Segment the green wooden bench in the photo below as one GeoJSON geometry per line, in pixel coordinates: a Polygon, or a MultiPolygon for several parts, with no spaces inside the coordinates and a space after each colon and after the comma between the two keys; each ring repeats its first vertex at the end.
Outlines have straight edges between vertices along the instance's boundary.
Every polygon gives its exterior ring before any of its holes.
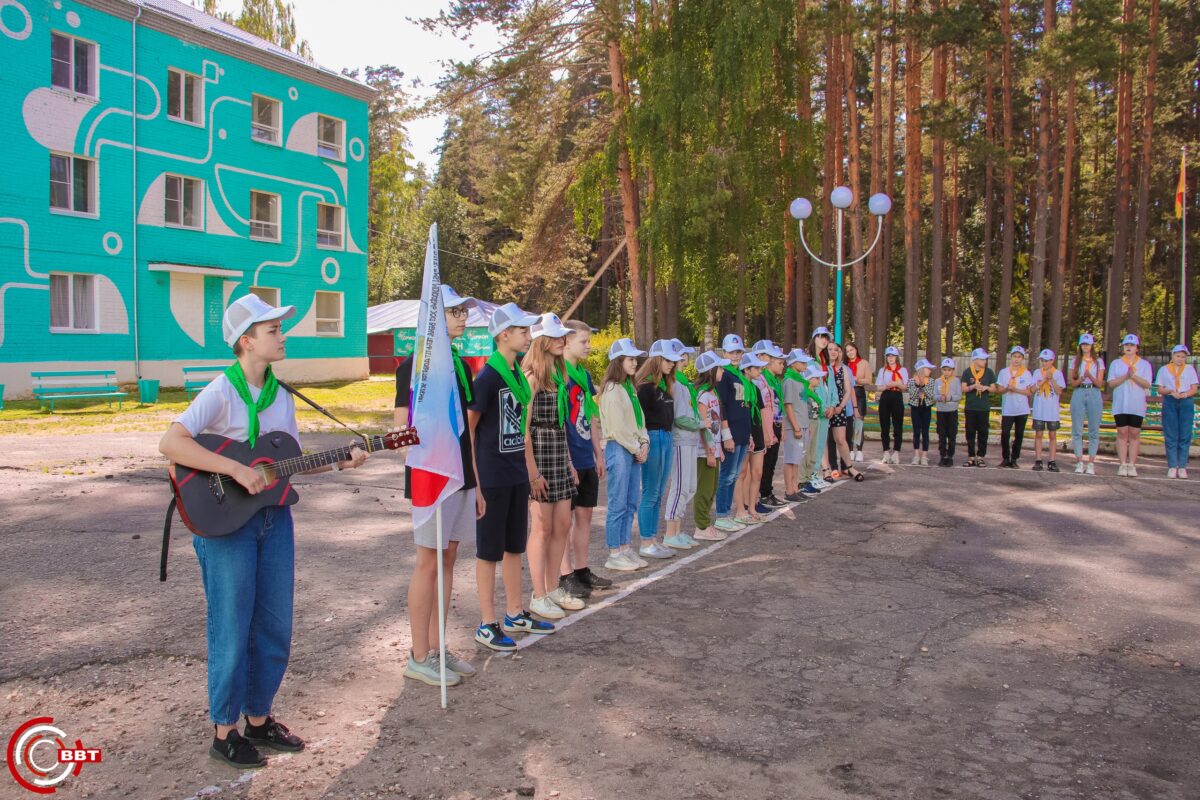
{"type": "Polygon", "coordinates": [[[41,406],[49,405],[50,412],[55,411],[55,404],[63,400],[88,399],[106,399],[110,407],[114,399],[118,404],[118,410],[122,409],[122,402],[129,394],[120,390],[115,370],[82,370],[75,371],[31,372],[33,383],[33,393],[41,406]]]}
{"type": "Polygon", "coordinates": [[[219,365],[217,366],[186,366],[182,367],[185,391],[189,400],[201,391],[216,377],[224,373],[229,365],[219,365]]]}

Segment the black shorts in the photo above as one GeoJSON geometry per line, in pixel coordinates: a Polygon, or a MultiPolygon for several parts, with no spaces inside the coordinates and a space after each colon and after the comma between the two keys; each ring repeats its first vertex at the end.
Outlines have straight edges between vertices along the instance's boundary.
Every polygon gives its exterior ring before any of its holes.
{"type": "Polygon", "coordinates": [[[1114,420],[1117,427],[1131,427],[1141,429],[1143,424],[1144,417],[1140,415],[1130,414],[1114,414],[1114,420]]]}
{"type": "Polygon", "coordinates": [[[765,451],[765,439],[761,422],[753,422],[751,428],[751,453],[760,453],[765,451]]]}
{"type": "Polygon", "coordinates": [[[521,554],[525,553],[528,534],[530,487],[528,481],[513,486],[489,488],[485,487],[478,488],[486,504],[484,516],[476,521],[477,558],[489,562],[500,562],[506,553],[521,554]]]}
{"type": "Polygon", "coordinates": [[[594,508],[598,505],[599,485],[599,479],[595,468],[577,470],[579,481],[576,495],[572,499],[572,508],[594,508]]]}

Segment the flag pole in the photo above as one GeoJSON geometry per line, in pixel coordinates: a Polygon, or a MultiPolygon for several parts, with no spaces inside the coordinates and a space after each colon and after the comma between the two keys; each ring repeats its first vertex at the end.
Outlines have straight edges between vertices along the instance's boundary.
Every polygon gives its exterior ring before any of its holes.
{"type": "Polygon", "coordinates": [[[447,682],[444,586],[442,509],[440,503],[435,511],[437,550],[437,582],[439,645],[440,684],[441,704],[442,709],[447,709],[447,682]]]}

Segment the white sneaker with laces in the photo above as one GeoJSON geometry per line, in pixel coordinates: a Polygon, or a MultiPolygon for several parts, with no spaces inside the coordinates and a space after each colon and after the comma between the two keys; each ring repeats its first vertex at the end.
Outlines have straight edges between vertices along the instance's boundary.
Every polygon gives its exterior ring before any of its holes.
{"type": "Polygon", "coordinates": [[[1177,468],[1169,468],[1167,473],[1167,477],[1172,479],[1177,477],[1177,468]]]}
{"type": "Polygon", "coordinates": [[[1127,465],[1122,462],[1119,466],[1117,471],[1117,475],[1122,477],[1126,476],[1127,472],[1127,465]]]}
{"type": "Polygon", "coordinates": [[[929,466],[929,462],[927,454],[922,454],[920,462],[921,466],[929,466]]]}
{"type": "Polygon", "coordinates": [[[1127,467],[1127,477],[1137,477],[1138,475],[1136,467],[1134,464],[1129,464],[1127,467]]]}
{"type": "Polygon", "coordinates": [[[583,599],[575,597],[566,592],[564,588],[560,586],[547,594],[548,598],[562,609],[575,611],[583,609],[586,604],[583,599]]]}
{"type": "Polygon", "coordinates": [[[1089,462],[1086,467],[1085,473],[1088,475],[1095,475],[1095,467],[1094,463],[1089,462]]]}
{"type": "Polygon", "coordinates": [[[680,550],[685,550],[690,549],[693,545],[688,540],[685,534],[681,533],[677,535],[665,537],[662,543],[669,547],[680,550]]]}
{"type": "Polygon", "coordinates": [[[920,466],[920,454],[915,452],[914,453],[911,461],[911,465],[920,466]]]}
{"type": "Polygon", "coordinates": [[[616,571],[635,571],[638,567],[635,563],[626,558],[624,551],[619,553],[610,555],[604,565],[605,569],[616,571]]]}
{"type": "Polygon", "coordinates": [[[705,529],[698,529],[693,537],[697,540],[708,541],[721,541],[727,538],[727,534],[724,533],[719,529],[715,525],[705,529]]]}
{"type": "Polygon", "coordinates": [[[1077,461],[1074,471],[1077,474],[1083,474],[1085,470],[1085,465],[1083,461],[1077,461]]]}
{"type": "Polygon", "coordinates": [[[552,601],[548,595],[531,598],[530,607],[531,612],[546,619],[556,620],[565,617],[565,613],[562,608],[552,601]]]}
{"type": "Polygon", "coordinates": [[[1186,468],[1178,468],[1178,478],[1183,479],[1188,479],[1188,473],[1186,468]]]}
{"type": "Polygon", "coordinates": [[[625,556],[630,562],[634,564],[636,569],[646,568],[650,564],[642,558],[640,556],[631,544],[625,551],[625,556]]]}
{"type": "Polygon", "coordinates": [[[674,551],[656,541],[651,541],[650,543],[641,547],[638,554],[644,557],[662,560],[671,558],[675,555],[674,551]]]}

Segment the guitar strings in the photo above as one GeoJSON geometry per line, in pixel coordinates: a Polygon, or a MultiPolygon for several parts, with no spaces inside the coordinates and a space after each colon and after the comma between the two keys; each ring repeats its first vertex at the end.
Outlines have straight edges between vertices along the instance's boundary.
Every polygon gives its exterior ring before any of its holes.
{"type": "MultiPolygon", "coordinates": [[[[295,466],[302,465],[305,460],[321,456],[330,455],[344,451],[348,454],[356,444],[320,453],[303,455],[273,462],[270,466],[274,469],[282,468],[286,469],[295,466]]],[[[369,451],[379,449],[387,449],[383,442],[394,433],[364,437],[371,444],[379,443],[380,447],[369,447],[369,451]]],[[[217,484],[219,488],[224,489],[224,483],[227,478],[233,484],[237,483],[235,479],[220,473],[216,473],[217,484]]],[[[325,466],[332,462],[314,465],[317,466],[325,466]]],[[[410,429],[404,431],[396,432],[396,434],[405,432],[410,429]]]]}

